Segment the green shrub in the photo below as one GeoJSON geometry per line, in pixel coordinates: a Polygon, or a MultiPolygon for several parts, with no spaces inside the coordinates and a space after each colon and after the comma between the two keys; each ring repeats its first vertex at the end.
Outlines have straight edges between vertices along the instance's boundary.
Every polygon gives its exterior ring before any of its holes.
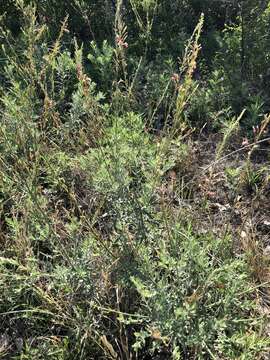
{"type": "MultiPolygon", "coordinates": [[[[269,344],[263,333],[264,320],[257,302],[262,285],[253,283],[256,261],[252,261],[251,252],[240,251],[235,237],[214,235],[212,229],[194,230],[201,226],[200,217],[205,217],[200,207],[200,199],[189,200],[186,194],[196,182],[184,180],[205,164],[192,161],[198,145],[189,137],[194,126],[201,132],[205,122],[224,131],[224,137],[216,153],[217,160],[222,159],[222,154],[239,122],[233,114],[245,102],[249,129],[260,121],[267,98],[259,96],[257,90],[250,93],[254,79],[247,78],[238,86],[241,58],[239,54],[242,33],[236,16],[231,15],[232,24],[212,44],[210,32],[224,27],[225,20],[219,19],[236,9],[232,6],[224,12],[224,6],[191,1],[170,2],[166,1],[78,1],[5,1],[0,6],[1,15],[7,8],[8,12],[3,18],[1,58],[3,69],[0,73],[0,238],[1,242],[0,265],[0,357],[12,359],[142,359],[163,357],[177,359],[253,359],[262,355],[269,344]],[[219,45],[227,50],[225,58],[220,52],[201,78],[195,78],[203,15],[185,50],[184,46],[201,10],[219,17],[206,19],[206,28],[209,54],[219,45]],[[15,12],[19,20],[11,19],[15,12]]],[[[231,189],[245,184],[257,195],[268,183],[268,171],[249,166],[242,175],[228,166],[225,172],[231,189]]],[[[255,40],[262,28],[266,37],[269,11],[265,7],[260,16],[264,23],[253,25],[255,40]]],[[[269,122],[267,116],[255,139],[260,139],[269,122]]],[[[261,58],[253,67],[254,75],[265,61],[261,58]]],[[[267,55],[267,41],[262,42],[267,55]]],[[[211,183],[206,174],[205,183],[211,183]]],[[[248,159],[251,166],[251,151],[248,159]]]]}
{"type": "MultiPolygon", "coordinates": [[[[161,346],[170,348],[175,359],[188,358],[194,353],[198,359],[211,358],[225,358],[236,359],[240,356],[251,360],[264,344],[256,335],[254,327],[253,333],[255,337],[251,342],[246,330],[250,328],[250,321],[247,314],[252,314],[254,306],[250,296],[252,291],[247,274],[247,266],[243,257],[233,258],[231,239],[220,240],[212,238],[211,236],[198,238],[190,232],[186,232],[176,223],[170,232],[170,241],[161,240],[155,247],[155,255],[145,248],[140,251],[143,261],[140,265],[140,275],[131,278],[142,300],[142,310],[140,314],[146,316],[145,328],[136,334],[137,338],[135,348],[144,347],[147,339],[151,341],[153,351],[161,346]]],[[[160,237],[164,239],[162,232],[160,237]]]]}

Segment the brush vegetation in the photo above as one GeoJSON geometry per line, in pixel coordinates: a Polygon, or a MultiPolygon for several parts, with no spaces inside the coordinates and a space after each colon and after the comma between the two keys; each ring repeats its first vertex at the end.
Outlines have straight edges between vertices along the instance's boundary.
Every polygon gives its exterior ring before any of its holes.
{"type": "Polygon", "coordinates": [[[44,1],[2,0],[0,6],[0,280],[0,358],[17,360],[134,359],[225,359],[266,359],[269,354],[269,243],[270,227],[269,118],[270,1],[228,1],[98,0],[44,1]]]}

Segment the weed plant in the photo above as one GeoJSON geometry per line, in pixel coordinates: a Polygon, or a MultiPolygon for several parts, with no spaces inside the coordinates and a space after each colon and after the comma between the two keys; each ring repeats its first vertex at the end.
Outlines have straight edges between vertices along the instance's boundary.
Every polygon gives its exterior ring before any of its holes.
{"type": "MultiPolygon", "coordinates": [[[[100,45],[92,41],[88,50],[73,39],[67,49],[63,40],[68,32],[68,19],[63,21],[57,39],[52,42],[47,25],[40,25],[36,7],[17,0],[17,8],[21,16],[22,28],[18,38],[2,27],[4,66],[1,76],[0,101],[0,204],[1,208],[0,229],[1,248],[0,265],[0,357],[4,359],[198,359],[253,359],[263,354],[270,344],[263,332],[264,318],[258,310],[258,284],[253,280],[249,254],[236,250],[232,233],[222,237],[215,236],[209,228],[202,234],[196,232],[193,222],[183,218],[182,213],[169,197],[168,172],[176,168],[184,174],[188,163],[188,145],[184,142],[190,131],[186,120],[187,108],[197,88],[193,77],[200,48],[199,41],[203,23],[202,16],[187,46],[181,65],[181,78],[167,74],[160,82],[164,87],[154,94],[151,112],[141,112],[140,96],[137,92],[143,85],[141,67],[146,57],[134,68],[128,57],[128,29],[124,22],[122,0],[117,3],[115,27],[116,43],[112,45],[105,41],[100,45]],[[158,135],[152,127],[156,115],[163,104],[168,110],[158,135]]],[[[143,38],[147,58],[158,1],[130,2],[143,38]]],[[[223,141],[217,151],[218,160],[240,118],[230,123],[223,141]]],[[[176,187],[180,179],[175,178],[176,187]]]]}

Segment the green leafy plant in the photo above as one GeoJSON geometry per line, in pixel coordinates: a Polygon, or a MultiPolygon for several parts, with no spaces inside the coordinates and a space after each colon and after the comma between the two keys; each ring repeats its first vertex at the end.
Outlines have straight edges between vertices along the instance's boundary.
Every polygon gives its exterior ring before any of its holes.
{"type": "Polygon", "coordinates": [[[239,5],[202,1],[96,1],[72,0],[13,1],[5,0],[0,5],[0,63],[0,196],[0,357],[11,359],[158,359],[251,359],[263,357],[269,348],[264,319],[267,310],[269,266],[260,226],[268,227],[267,212],[259,213],[261,204],[267,209],[269,186],[269,166],[258,145],[267,143],[268,116],[262,115],[267,107],[266,70],[268,55],[268,37],[269,7],[249,1],[239,5]],[[238,144],[242,125],[245,133],[252,128],[253,143],[238,144]],[[253,226],[248,237],[242,226],[251,224],[261,218],[264,223],[253,226]],[[238,214],[240,226],[230,219],[238,214]],[[266,56],[253,56],[260,48],[266,56]],[[251,72],[243,77],[242,65],[251,72]],[[248,47],[248,40],[254,39],[256,46],[248,47]],[[246,106],[246,118],[241,112],[244,101],[246,106]],[[240,155],[236,162],[229,159],[235,154],[240,155]],[[223,155],[232,145],[236,150],[223,155]],[[228,188],[235,196],[228,200],[228,188]],[[261,163],[254,164],[259,153],[261,163]],[[223,130],[222,140],[216,130],[223,130]]]}

